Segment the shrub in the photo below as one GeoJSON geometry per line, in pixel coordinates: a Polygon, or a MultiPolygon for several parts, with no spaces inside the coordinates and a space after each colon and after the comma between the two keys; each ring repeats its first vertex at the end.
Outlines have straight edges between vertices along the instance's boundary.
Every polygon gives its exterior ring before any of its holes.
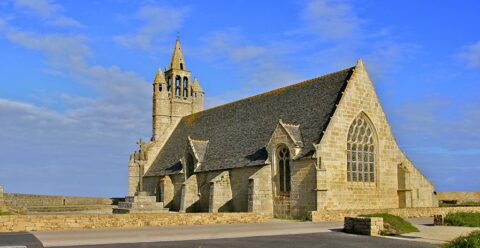
{"type": "Polygon", "coordinates": [[[476,248],[480,247],[480,231],[475,231],[466,236],[461,236],[451,241],[443,246],[445,248],[476,248]]]}
{"type": "Polygon", "coordinates": [[[394,235],[412,232],[418,232],[419,230],[414,226],[410,223],[401,218],[401,217],[385,213],[374,213],[376,214],[361,215],[364,217],[381,217],[383,218],[384,226],[384,230],[382,231],[382,235],[394,235]]]}
{"type": "Polygon", "coordinates": [[[461,213],[450,213],[446,215],[444,219],[444,223],[447,225],[458,226],[479,227],[480,227],[480,213],[463,212],[461,213]]]}

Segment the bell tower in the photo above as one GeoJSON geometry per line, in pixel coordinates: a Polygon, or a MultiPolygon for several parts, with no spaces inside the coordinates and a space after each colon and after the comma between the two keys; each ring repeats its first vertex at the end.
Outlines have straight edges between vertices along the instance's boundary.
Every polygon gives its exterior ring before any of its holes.
{"type": "Polygon", "coordinates": [[[152,140],[155,141],[166,135],[165,132],[167,128],[176,123],[184,116],[204,110],[204,93],[197,79],[192,80],[191,73],[187,68],[184,58],[179,38],[177,37],[169,68],[163,73],[159,68],[153,84],[153,129],[152,140]]]}

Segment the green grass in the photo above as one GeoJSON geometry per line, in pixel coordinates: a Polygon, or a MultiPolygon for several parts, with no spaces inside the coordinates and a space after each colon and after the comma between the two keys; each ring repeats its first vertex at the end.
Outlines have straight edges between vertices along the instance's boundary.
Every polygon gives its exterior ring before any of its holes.
{"type": "Polygon", "coordinates": [[[446,215],[444,219],[444,222],[446,225],[457,226],[480,227],[480,213],[462,212],[464,213],[451,213],[446,215]]]}
{"type": "Polygon", "coordinates": [[[14,213],[0,211],[0,216],[5,215],[11,215],[14,213]]]}
{"type": "Polygon", "coordinates": [[[451,241],[443,246],[443,248],[479,248],[480,246],[480,231],[475,231],[466,236],[461,236],[451,241]]]}
{"type": "Polygon", "coordinates": [[[374,213],[376,214],[361,215],[364,217],[382,217],[384,222],[384,230],[382,231],[382,235],[394,235],[407,233],[414,232],[418,232],[419,230],[414,226],[410,223],[401,218],[401,217],[385,213],[374,213]]]}

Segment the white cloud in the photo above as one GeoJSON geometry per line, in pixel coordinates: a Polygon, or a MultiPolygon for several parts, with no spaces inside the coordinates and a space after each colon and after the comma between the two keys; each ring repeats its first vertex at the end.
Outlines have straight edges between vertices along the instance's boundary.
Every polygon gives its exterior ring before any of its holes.
{"type": "MultiPolygon", "coordinates": [[[[250,42],[236,29],[228,29],[221,31],[214,31],[202,37],[203,45],[199,50],[196,55],[202,59],[212,62],[233,64],[236,69],[241,71],[243,86],[255,86],[257,90],[263,91],[274,88],[297,81],[300,77],[298,73],[288,69],[282,61],[284,55],[290,53],[293,49],[280,44],[257,45],[250,42]]],[[[260,92],[251,92],[251,94],[260,92]]]]}
{"type": "Polygon", "coordinates": [[[361,39],[360,34],[361,36],[360,24],[364,21],[359,18],[353,9],[352,5],[345,1],[312,0],[308,3],[302,14],[302,19],[304,20],[306,31],[313,33],[323,40],[331,40],[336,41],[344,39],[361,39]]]}
{"type": "Polygon", "coordinates": [[[65,103],[68,107],[60,112],[28,103],[4,99],[0,99],[0,121],[2,125],[0,137],[10,142],[0,142],[0,149],[10,155],[3,159],[0,169],[0,180],[8,185],[15,185],[15,191],[34,193],[64,193],[59,185],[69,189],[71,194],[90,195],[108,195],[115,194],[122,195],[124,191],[128,154],[135,148],[134,139],[150,136],[151,100],[150,87],[142,78],[132,72],[126,72],[116,66],[104,66],[92,64],[89,60],[95,55],[87,43],[88,39],[81,35],[65,35],[50,33],[27,32],[4,21],[0,28],[0,33],[9,41],[25,48],[42,54],[49,69],[59,73],[94,90],[96,96],[81,96],[60,94],[54,102],[65,103]],[[39,188],[27,189],[17,182],[19,178],[35,181],[39,188]],[[95,181],[97,186],[87,189],[82,184],[90,180],[95,181]],[[71,175],[78,175],[70,181],[71,175]]]}
{"type": "Polygon", "coordinates": [[[165,41],[168,34],[174,31],[178,31],[181,26],[188,11],[188,8],[175,8],[166,6],[152,5],[147,6],[144,6],[139,9],[135,16],[135,20],[142,22],[144,24],[137,31],[131,34],[127,34],[115,36],[114,40],[121,45],[129,48],[152,49],[157,40],[165,41]]]}
{"type": "Polygon", "coordinates": [[[83,27],[83,25],[74,19],[67,17],[63,14],[64,10],[62,6],[55,4],[53,0],[15,0],[15,5],[17,8],[26,10],[28,12],[40,17],[48,24],[56,26],[75,27],[83,27]]]}
{"type": "Polygon", "coordinates": [[[459,58],[466,63],[469,67],[474,68],[480,68],[480,41],[465,47],[463,49],[458,55],[459,58]]]}

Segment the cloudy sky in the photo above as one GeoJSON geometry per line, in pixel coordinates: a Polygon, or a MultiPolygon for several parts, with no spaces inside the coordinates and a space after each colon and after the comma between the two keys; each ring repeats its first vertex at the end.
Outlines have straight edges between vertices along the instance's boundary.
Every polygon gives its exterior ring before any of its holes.
{"type": "Polygon", "coordinates": [[[97,196],[124,196],[127,190],[127,166],[129,154],[136,148],[135,141],[140,138],[148,139],[151,134],[151,84],[157,68],[168,65],[176,36],[181,38],[187,66],[199,80],[206,93],[206,106],[210,107],[354,65],[359,56],[363,58],[371,75],[398,142],[410,158],[435,183],[437,191],[480,191],[480,39],[479,1],[389,1],[359,0],[329,1],[325,0],[259,1],[142,1],[114,0],[81,1],[67,0],[0,0],[0,183],[8,192],[97,196]]]}

